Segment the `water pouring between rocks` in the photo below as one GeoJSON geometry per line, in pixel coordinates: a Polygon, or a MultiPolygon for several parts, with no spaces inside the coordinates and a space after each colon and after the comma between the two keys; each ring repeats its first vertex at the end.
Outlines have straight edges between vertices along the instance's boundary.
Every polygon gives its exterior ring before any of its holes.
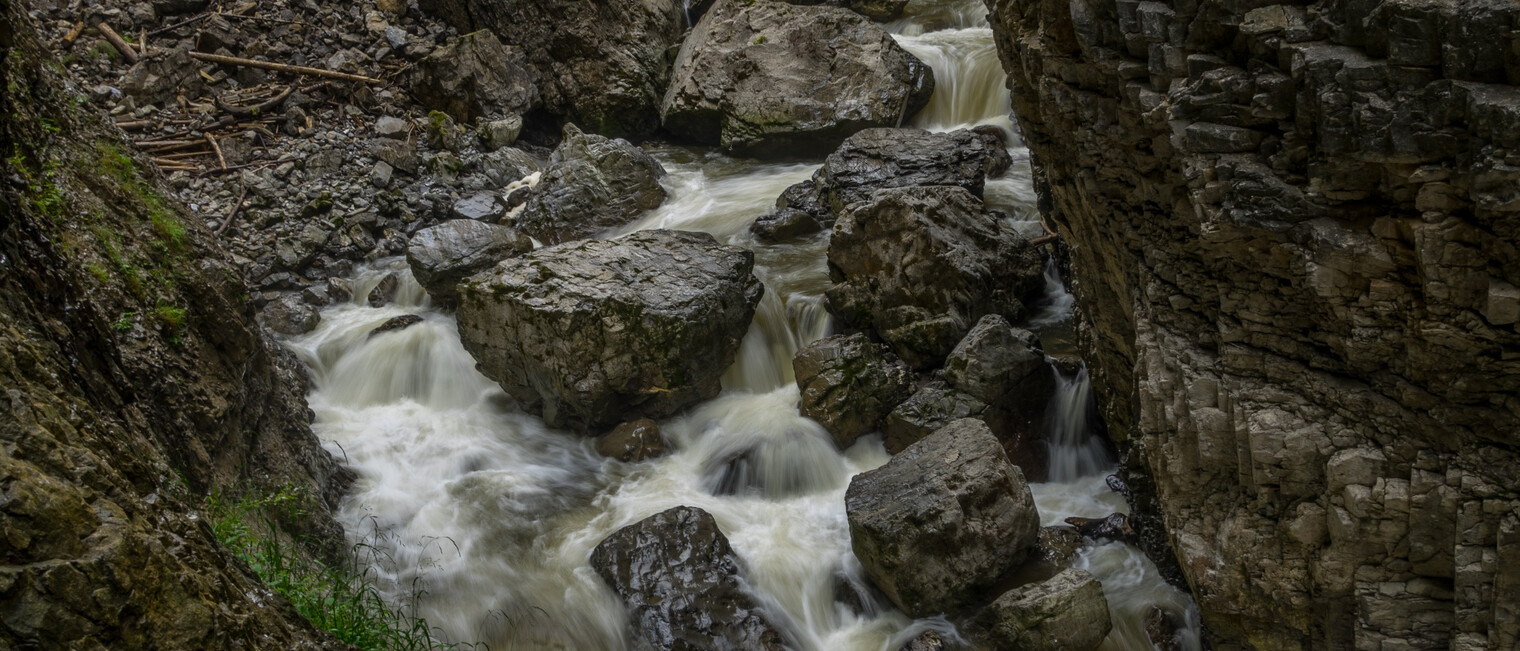
{"type": "MultiPolygon", "coordinates": [[[[822,236],[784,245],[761,244],[746,229],[789,185],[807,179],[817,165],[762,165],[696,149],[652,148],[666,170],[667,203],[623,232],[659,228],[705,231],[726,243],[752,249],[765,294],[719,396],[660,424],[673,452],[653,460],[627,464],[598,455],[587,438],[555,431],[520,411],[495,383],[480,375],[461,343],[451,313],[434,309],[401,261],[379,261],[354,278],[355,300],[326,310],[319,329],[290,343],[313,370],[315,430],[360,477],[339,516],[352,538],[377,550],[372,570],[395,602],[416,612],[448,640],[485,642],[495,649],[628,649],[624,607],[587,563],[593,548],[615,531],[672,507],[688,504],[710,512],[744,564],[748,589],[802,649],[895,650],[925,629],[949,630],[943,620],[911,620],[868,591],[840,600],[841,587],[867,583],[851,549],[843,497],[851,477],[888,461],[880,436],[867,436],[841,454],[821,425],[800,415],[792,359],[799,348],[831,332],[822,297],[829,284],[822,236]],[[380,282],[397,282],[394,300],[378,309],[364,299],[380,282]],[[396,330],[375,329],[407,314],[422,321],[396,330]]],[[[1009,129],[1007,96],[980,2],[909,7],[914,16],[891,26],[902,44],[934,67],[940,90],[915,124],[936,131],[987,123],[1009,129]]],[[[1113,465],[1085,421],[1091,389],[1080,371],[1063,375],[1049,415],[1051,481],[1032,486],[1045,526],[1073,516],[1100,518],[1127,508],[1103,481],[1113,465]]],[[[1166,584],[1143,554],[1119,541],[1083,548],[1076,563],[1101,580],[1115,625],[1103,649],[1152,649],[1146,625],[1177,628],[1177,648],[1198,649],[1196,618],[1189,597],[1166,584]]],[[[1033,218],[1033,196],[1023,147],[1014,146],[1014,170],[987,185],[987,201],[1018,217],[1033,218]]],[[[1028,326],[1057,338],[1070,316],[1070,300],[1054,274],[1047,278],[1048,307],[1028,326]]]]}

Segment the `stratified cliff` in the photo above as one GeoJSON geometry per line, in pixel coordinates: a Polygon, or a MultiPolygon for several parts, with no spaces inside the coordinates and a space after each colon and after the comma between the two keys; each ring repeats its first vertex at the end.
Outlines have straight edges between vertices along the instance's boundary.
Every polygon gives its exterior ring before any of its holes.
{"type": "Polygon", "coordinates": [[[1296,649],[1513,649],[1520,645],[1520,277],[1520,31],[1520,4],[1497,0],[1331,0],[1295,3],[1102,0],[988,0],[1025,139],[1034,154],[1044,210],[1069,246],[1086,350],[1110,428],[1137,474],[1149,474],[1167,533],[1219,648],[1296,649]]]}
{"type": "Polygon", "coordinates": [[[0,648],[224,649],[231,648],[324,648],[334,646],[222,550],[196,508],[199,496],[215,490],[252,491],[296,487],[315,497],[309,517],[287,521],[313,540],[341,544],[341,535],[322,507],[337,500],[344,473],[316,443],[302,397],[305,376],[261,337],[243,283],[199,218],[187,216],[162,188],[160,176],[99,119],[97,110],[41,51],[20,3],[0,0],[0,142],[4,158],[0,189],[0,533],[0,648]]]}

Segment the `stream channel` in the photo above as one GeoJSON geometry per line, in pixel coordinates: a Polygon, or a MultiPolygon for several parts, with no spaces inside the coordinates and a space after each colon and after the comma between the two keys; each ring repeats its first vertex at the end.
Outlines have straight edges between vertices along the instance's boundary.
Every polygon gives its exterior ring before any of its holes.
{"type": "MultiPolygon", "coordinates": [[[[911,620],[882,600],[857,612],[834,599],[836,580],[866,581],[851,551],[843,497],[851,476],[884,464],[889,458],[875,434],[840,453],[820,425],[799,415],[791,359],[799,347],[832,332],[825,308],[827,234],[784,245],[761,245],[747,229],[789,185],[807,179],[819,164],[762,164],[696,148],[647,145],[668,171],[666,204],[616,234],[655,228],[706,231],[727,244],[753,249],[766,293],[719,397],[660,424],[673,453],[633,465],[598,456],[588,438],[549,429],[538,418],[519,412],[493,382],[480,375],[459,340],[451,314],[433,309],[401,260],[382,260],[362,270],[354,280],[355,301],[329,308],[316,331],[288,342],[312,369],[314,428],[325,444],[360,476],[338,516],[391,600],[426,620],[444,640],[487,643],[491,649],[624,649],[630,646],[622,605],[587,563],[591,550],[610,533],[670,507],[689,504],[711,512],[744,562],[749,586],[806,650],[894,650],[925,629],[952,630],[943,619],[911,620]],[[750,490],[717,497],[712,489],[716,467],[747,451],[750,490]],[[395,302],[377,309],[363,302],[371,287],[392,271],[403,278],[395,302]],[[416,326],[368,338],[369,330],[402,313],[424,317],[416,326]]],[[[1015,164],[1005,177],[987,181],[986,201],[1039,234],[1027,152],[1013,135],[1006,82],[980,0],[913,1],[906,18],[886,26],[903,46],[935,69],[936,95],[910,125],[940,132],[987,123],[1008,130],[1015,164]]],[[[1128,509],[1103,481],[1115,464],[1088,424],[1092,397],[1084,371],[1061,379],[1049,421],[1050,481],[1032,485],[1044,525],[1060,524],[1068,516],[1101,517],[1128,509]]],[[[1185,623],[1178,638],[1187,651],[1199,648],[1196,611],[1189,596],[1167,584],[1143,553],[1121,542],[1084,547],[1076,564],[1101,580],[1115,624],[1102,650],[1151,650],[1144,620],[1158,606],[1185,623]]],[[[1044,307],[1024,325],[1041,334],[1049,354],[1067,346],[1072,300],[1052,269],[1044,307]]]]}

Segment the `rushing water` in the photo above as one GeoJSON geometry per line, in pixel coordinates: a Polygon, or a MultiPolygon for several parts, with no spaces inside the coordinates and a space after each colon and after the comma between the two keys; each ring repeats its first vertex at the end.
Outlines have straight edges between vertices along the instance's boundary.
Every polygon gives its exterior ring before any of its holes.
{"type": "MultiPolygon", "coordinates": [[[[520,413],[494,383],[479,375],[460,343],[451,314],[434,310],[399,260],[377,262],[356,277],[355,301],[328,309],[318,330],[290,343],[313,369],[315,430],[360,476],[338,516],[355,540],[376,551],[373,570],[397,602],[423,616],[448,640],[485,642],[495,649],[618,649],[628,647],[621,605],[586,562],[592,548],[611,532],[675,505],[692,505],[711,512],[746,565],[746,580],[777,621],[790,629],[805,649],[893,650],[925,628],[946,628],[942,620],[912,621],[883,603],[871,603],[862,615],[834,601],[836,578],[865,581],[849,545],[843,495],[850,478],[889,459],[874,435],[841,454],[818,424],[799,415],[791,360],[797,349],[831,331],[821,297],[828,286],[825,235],[786,245],[762,245],[746,229],[787,186],[809,177],[817,165],[764,165],[689,148],[651,147],[669,172],[667,204],[625,229],[672,228],[704,231],[756,253],[756,272],[768,289],[734,365],[725,373],[723,395],[661,425],[674,452],[660,459],[630,465],[597,456],[587,439],[548,429],[536,418],[520,413]],[[391,272],[402,278],[395,303],[372,309],[361,298],[391,272]],[[420,314],[424,321],[407,329],[369,336],[375,326],[402,314],[420,314]]],[[[902,44],[935,68],[939,90],[914,124],[934,131],[989,123],[1010,130],[1007,95],[980,1],[910,4],[910,17],[889,26],[902,44]]],[[[1092,390],[1081,373],[1063,379],[1049,414],[1053,481],[1032,486],[1045,524],[1058,524],[1068,516],[1101,517],[1126,508],[1102,481],[1113,465],[1086,422],[1092,390]]],[[[1148,649],[1144,618],[1157,606],[1187,621],[1189,648],[1198,647],[1189,597],[1165,584],[1143,554],[1120,542],[1084,548],[1078,562],[1102,581],[1116,625],[1104,649],[1148,649]]],[[[1025,149],[1014,146],[1015,166],[1006,178],[988,182],[987,201],[1038,234],[1025,149]]],[[[1058,333],[1070,318],[1071,300],[1051,267],[1047,305],[1028,325],[1043,333],[1058,333]]]]}

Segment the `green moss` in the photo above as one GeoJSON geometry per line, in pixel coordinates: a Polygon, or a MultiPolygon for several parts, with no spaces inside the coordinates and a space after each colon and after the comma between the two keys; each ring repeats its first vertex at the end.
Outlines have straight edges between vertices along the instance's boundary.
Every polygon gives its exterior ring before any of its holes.
{"type": "Polygon", "coordinates": [[[152,312],[152,316],[159,324],[173,335],[182,334],[186,326],[188,311],[184,308],[163,303],[159,303],[152,312]]]}
{"type": "Polygon", "coordinates": [[[132,329],[134,325],[137,314],[134,312],[124,312],[119,317],[117,321],[113,324],[113,328],[118,331],[128,331],[132,329]]]}

